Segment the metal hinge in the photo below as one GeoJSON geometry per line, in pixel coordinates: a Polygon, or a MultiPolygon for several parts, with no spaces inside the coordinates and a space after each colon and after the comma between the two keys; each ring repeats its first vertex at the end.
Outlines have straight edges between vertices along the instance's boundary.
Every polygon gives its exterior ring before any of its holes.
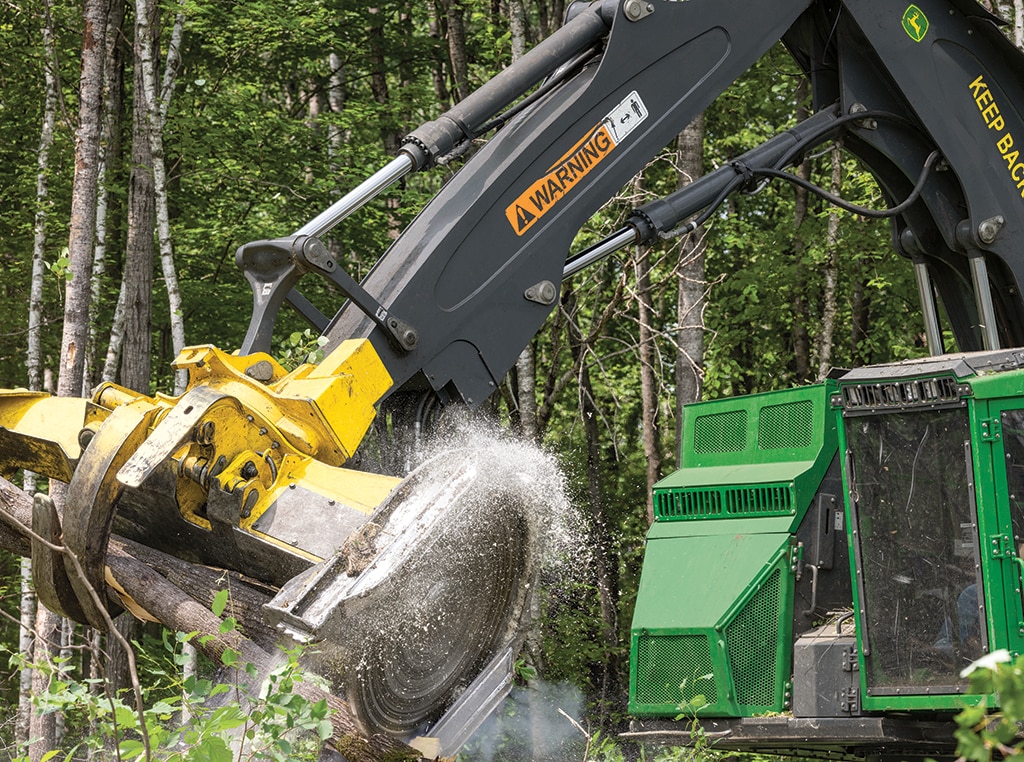
{"type": "Polygon", "coordinates": [[[988,548],[991,558],[1012,558],[1014,555],[1013,544],[1008,534],[994,534],[989,536],[988,548]]]}
{"type": "Polygon", "coordinates": [[[859,712],[859,691],[857,687],[844,688],[840,693],[840,707],[843,712],[853,714],[859,712]]]}
{"type": "Polygon", "coordinates": [[[981,441],[986,442],[996,442],[1001,440],[1001,424],[999,418],[986,419],[981,421],[981,441]]]}
{"type": "Polygon", "coordinates": [[[841,667],[844,672],[856,672],[859,668],[856,647],[843,648],[842,654],[841,667]]]}

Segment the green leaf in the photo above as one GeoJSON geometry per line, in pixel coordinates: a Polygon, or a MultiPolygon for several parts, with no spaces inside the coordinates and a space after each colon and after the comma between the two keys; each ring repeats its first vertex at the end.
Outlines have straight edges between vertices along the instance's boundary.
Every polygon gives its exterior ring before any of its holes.
{"type": "Polygon", "coordinates": [[[225,609],[229,598],[229,590],[225,589],[222,589],[215,594],[211,607],[212,611],[217,617],[221,616],[225,609]]]}
{"type": "Polygon", "coordinates": [[[239,661],[239,653],[232,649],[226,649],[221,656],[221,662],[226,666],[233,666],[239,661]]]}
{"type": "Polygon", "coordinates": [[[329,720],[321,720],[316,726],[317,733],[321,741],[325,741],[333,735],[334,730],[332,725],[329,720]]]}

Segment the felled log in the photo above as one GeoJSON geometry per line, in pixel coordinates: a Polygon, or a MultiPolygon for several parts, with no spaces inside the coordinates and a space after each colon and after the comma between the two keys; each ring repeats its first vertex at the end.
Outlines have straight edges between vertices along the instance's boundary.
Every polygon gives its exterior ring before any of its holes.
{"type": "MultiPolygon", "coordinates": [[[[252,663],[259,669],[272,663],[276,633],[261,617],[261,606],[272,598],[273,591],[236,573],[189,563],[114,535],[108,549],[107,564],[113,584],[108,592],[118,598],[130,597],[132,610],[177,631],[199,633],[192,643],[218,664],[226,648],[238,652],[241,664],[252,663]],[[232,593],[232,614],[240,624],[237,631],[221,632],[222,618],[215,615],[209,607],[225,576],[229,575],[232,593]]],[[[326,700],[332,710],[330,719],[335,731],[330,743],[350,762],[374,762],[380,760],[420,759],[417,751],[387,736],[365,734],[349,706],[341,699],[309,683],[301,683],[296,690],[310,701],[326,700]]],[[[7,480],[0,478],[0,547],[20,556],[30,555],[31,498],[7,480]]]]}

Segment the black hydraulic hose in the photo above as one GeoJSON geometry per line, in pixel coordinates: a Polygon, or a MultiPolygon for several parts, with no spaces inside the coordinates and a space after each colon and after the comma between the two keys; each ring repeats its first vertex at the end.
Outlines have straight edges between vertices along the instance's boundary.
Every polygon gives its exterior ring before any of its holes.
{"type": "MultiPolygon", "coordinates": [[[[794,128],[753,149],[728,165],[665,198],[650,203],[636,210],[630,222],[638,231],[638,243],[651,242],[655,237],[670,238],[693,232],[713,215],[729,195],[749,184],[758,175],[790,179],[796,176],[779,171],[790,164],[810,148],[819,145],[825,138],[838,132],[847,124],[868,119],[878,119],[897,122],[912,127],[912,122],[895,113],[879,110],[857,112],[831,118],[800,137],[777,156],[771,156],[769,149],[772,143],[798,130],[829,112],[819,112],[794,128]],[[713,188],[715,175],[723,176],[718,193],[706,202],[706,192],[699,189],[706,181],[713,188]],[[685,225],[675,227],[678,222],[701,210],[700,214],[685,225]],[[725,177],[731,168],[734,176],[725,177]]],[[[885,216],[892,216],[905,210],[907,206],[901,205],[896,212],[890,212],[885,216]]],[[[916,195],[904,204],[909,205],[921,194],[919,189],[916,195]]]]}
{"type": "Polygon", "coordinates": [[[893,207],[882,210],[873,209],[854,204],[796,175],[776,169],[754,169],[752,174],[773,178],[783,179],[816,194],[830,203],[844,210],[867,217],[878,219],[893,217],[905,211],[920,197],[929,174],[933,166],[941,157],[940,151],[931,151],[925,162],[914,188],[904,201],[893,207]]]}

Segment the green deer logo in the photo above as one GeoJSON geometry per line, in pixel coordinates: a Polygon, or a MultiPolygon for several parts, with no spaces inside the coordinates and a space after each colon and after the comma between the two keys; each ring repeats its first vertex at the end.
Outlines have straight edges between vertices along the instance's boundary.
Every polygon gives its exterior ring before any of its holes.
{"type": "Polygon", "coordinates": [[[927,18],[923,12],[915,5],[910,5],[903,14],[902,25],[909,37],[916,42],[921,42],[926,35],[929,28],[929,23],[927,18]]]}

